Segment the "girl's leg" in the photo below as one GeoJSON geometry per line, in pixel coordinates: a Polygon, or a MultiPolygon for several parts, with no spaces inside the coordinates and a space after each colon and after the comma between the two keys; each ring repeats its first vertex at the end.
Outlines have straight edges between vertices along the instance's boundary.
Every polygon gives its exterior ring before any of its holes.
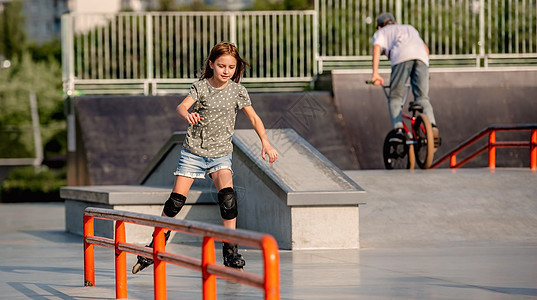
{"type": "MultiPolygon", "coordinates": [[[[186,177],[177,175],[176,176],[172,192],[169,198],[165,203],[162,211],[161,216],[171,217],[172,218],[176,216],[180,211],[186,201],[186,196],[195,178],[186,177]]],[[[137,263],[133,266],[132,273],[135,274],[153,264],[153,259],[142,256],[137,256],[137,263]]],[[[171,231],[165,231],[165,241],[167,242],[170,236],[171,231]]],[[[153,247],[153,240],[145,247],[153,247]]]]}
{"type": "MultiPolygon", "coordinates": [[[[227,228],[234,229],[236,228],[236,218],[237,206],[235,193],[233,190],[232,171],[228,169],[222,169],[210,174],[218,191],[219,202],[221,210],[223,226],[227,228]]],[[[223,260],[225,266],[240,269],[244,268],[245,261],[242,257],[242,255],[238,253],[238,248],[236,244],[231,244],[224,241],[222,247],[223,260]]]]}
{"type": "Polygon", "coordinates": [[[176,176],[173,187],[172,191],[186,196],[188,193],[194,181],[194,178],[177,175],[176,176]]]}
{"type": "MultiPolygon", "coordinates": [[[[175,193],[182,195],[186,197],[194,181],[194,178],[182,176],[180,175],[176,175],[172,192],[175,193]]],[[[161,215],[164,216],[168,216],[164,213],[164,209],[161,215]]]]}
{"type": "MultiPolygon", "coordinates": [[[[210,174],[216,187],[217,191],[220,191],[225,188],[233,188],[232,174],[231,170],[227,169],[222,169],[210,174]]],[[[223,226],[227,228],[234,229],[236,228],[236,218],[230,219],[226,219],[222,218],[223,226]]]]}

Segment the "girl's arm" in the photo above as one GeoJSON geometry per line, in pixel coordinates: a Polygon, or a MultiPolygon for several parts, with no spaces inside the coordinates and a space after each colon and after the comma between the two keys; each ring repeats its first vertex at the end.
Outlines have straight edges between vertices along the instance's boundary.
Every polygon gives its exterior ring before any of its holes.
{"type": "Polygon", "coordinates": [[[261,141],[262,145],[262,158],[266,161],[265,155],[268,155],[269,159],[269,163],[273,163],[278,157],[277,150],[272,147],[269,142],[266,133],[265,128],[261,120],[254,110],[252,106],[247,106],[242,109],[250,121],[254,130],[255,130],[261,141]]]}
{"type": "Polygon", "coordinates": [[[200,120],[204,120],[204,119],[200,117],[199,113],[189,113],[188,109],[195,103],[195,100],[189,96],[188,96],[177,106],[176,111],[177,115],[188,122],[190,124],[197,124],[200,120]]]}

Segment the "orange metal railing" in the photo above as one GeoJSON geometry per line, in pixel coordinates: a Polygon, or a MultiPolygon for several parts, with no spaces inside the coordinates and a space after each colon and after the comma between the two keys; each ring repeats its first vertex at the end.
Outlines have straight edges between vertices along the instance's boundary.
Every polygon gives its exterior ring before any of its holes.
{"type": "Polygon", "coordinates": [[[450,164],[450,168],[458,168],[485,151],[488,150],[489,158],[489,169],[495,169],[496,165],[496,148],[504,148],[527,147],[530,149],[530,169],[535,172],[537,169],[537,124],[513,124],[511,125],[493,125],[486,128],[458,146],[447,154],[435,162],[430,168],[435,168],[445,162],[449,159],[450,164]],[[496,141],[496,133],[500,131],[530,131],[531,133],[530,141],[504,141],[502,142],[496,141]],[[482,138],[488,134],[488,143],[473,152],[459,162],[457,160],[457,154],[464,150],[482,138]]]}
{"type": "Polygon", "coordinates": [[[126,253],[133,253],[154,259],[154,299],[166,299],[166,262],[202,272],[203,299],[216,299],[216,276],[264,290],[265,299],[279,299],[279,260],[278,247],[274,238],[270,235],[240,229],[234,230],[211,224],[176,219],[130,212],[90,207],[84,211],[84,286],[95,286],[94,245],[106,247],[115,249],[115,263],[116,299],[127,299],[127,280],[126,253]],[[262,250],[264,266],[264,272],[263,276],[222,266],[215,263],[215,240],[224,241],[262,250]],[[184,233],[203,237],[201,260],[185,256],[170,253],[165,251],[164,230],[172,230],[184,233]],[[126,242],[125,222],[154,227],[154,245],[153,249],[132,244],[126,242]],[[94,235],[94,218],[105,219],[115,221],[115,240],[94,235]]]}

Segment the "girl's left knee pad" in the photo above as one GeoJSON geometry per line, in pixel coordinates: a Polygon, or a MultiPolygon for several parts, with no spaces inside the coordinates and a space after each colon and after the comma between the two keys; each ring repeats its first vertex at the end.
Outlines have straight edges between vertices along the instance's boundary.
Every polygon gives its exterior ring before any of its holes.
{"type": "Polygon", "coordinates": [[[237,202],[235,193],[232,187],[228,187],[223,189],[218,192],[218,201],[220,208],[221,216],[223,219],[230,220],[236,218],[238,214],[237,202]]]}

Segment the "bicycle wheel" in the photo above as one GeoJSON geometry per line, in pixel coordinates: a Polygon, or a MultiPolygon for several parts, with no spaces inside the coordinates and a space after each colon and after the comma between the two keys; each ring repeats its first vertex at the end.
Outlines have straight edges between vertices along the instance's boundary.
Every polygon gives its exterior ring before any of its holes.
{"type": "Polygon", "coordinates": [[[410,144],[409,146],[408,144],[408,158],[409,162],[408,169],[412,170],[415,168],[415,164],[416,160],[415,155],[414,145],[410,144]]]}
{"type": "Polygon", "coordinates": [[[384,164],[386,169],[410,169],[414,167],[414,158],[410,159],[409,154],[409,147],[406,143],[406,141],[400,142],[390,142],[390,139],[396,137],[396,130],[391,130],[387,135],[384,141],[383,150],[383,154],[384,164]]]}
{"type": "Polygon", "coordinates": [[[420,114],[416,119],[413,127],[413,131],[415,135],[416,142],[415,147],[415,153],[416,161],[419,167],[423,169],[428,169],[431,165],[433,160],[434,150],[434,140],[431,123],[426,115],[420,114]]]}

